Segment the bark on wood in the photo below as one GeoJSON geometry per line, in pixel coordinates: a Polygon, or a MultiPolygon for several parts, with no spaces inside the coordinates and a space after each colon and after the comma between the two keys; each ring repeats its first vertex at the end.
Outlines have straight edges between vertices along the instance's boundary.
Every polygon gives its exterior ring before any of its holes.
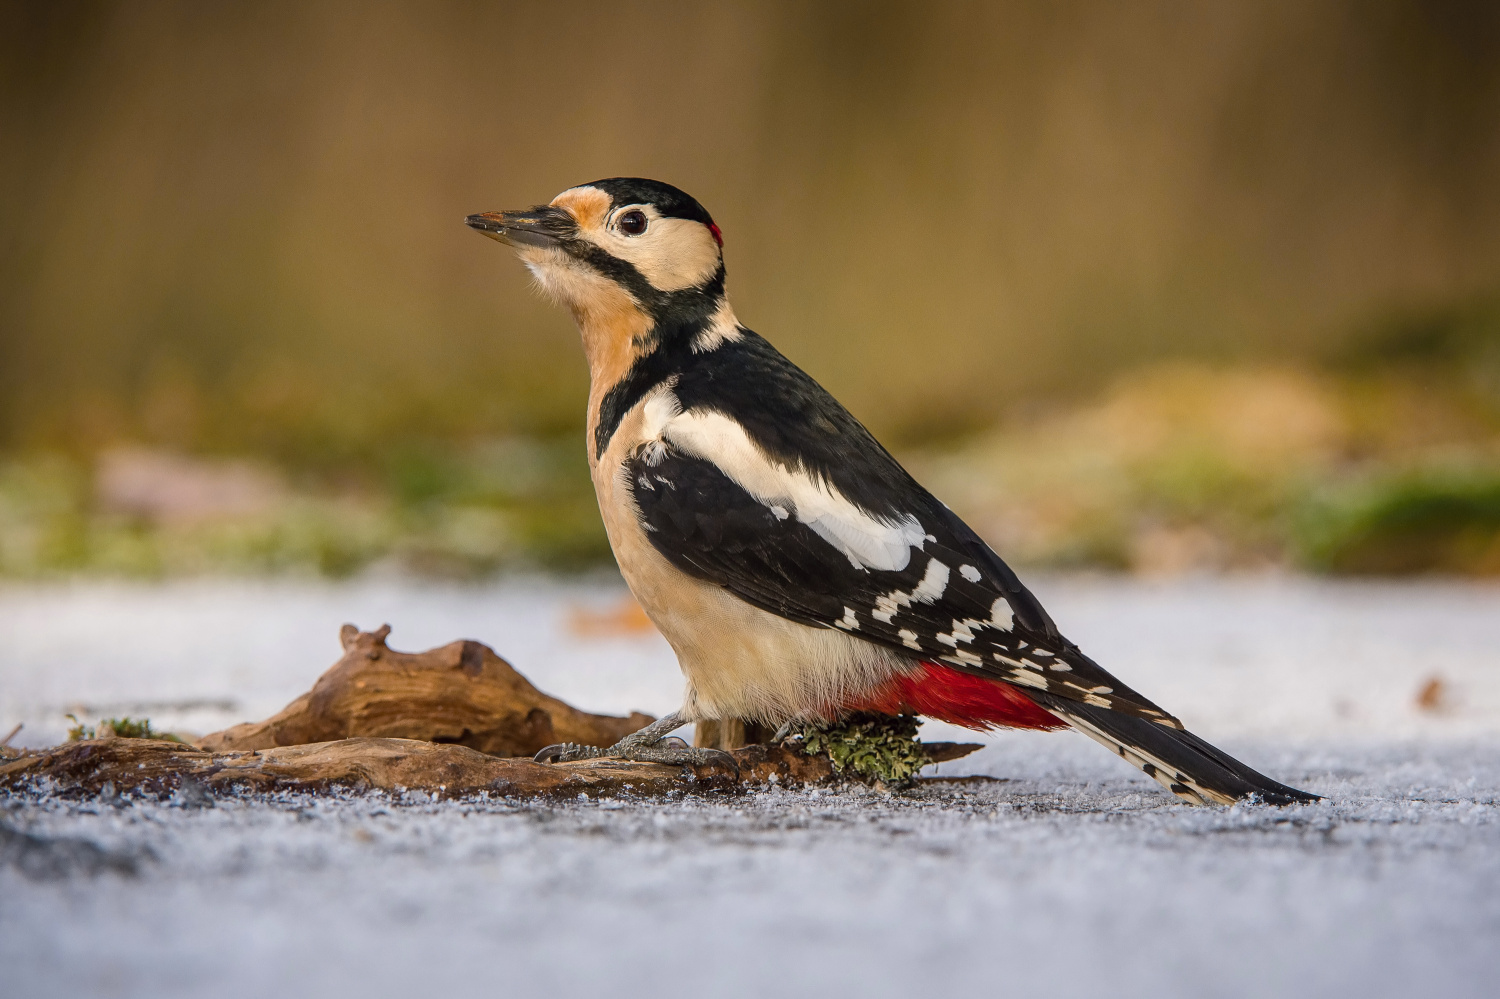
{"type": "MultiPolygon", "coordinates": [[[[325,791],[336,788],[423,791],[439,797],[460,797],[484,791],[503,796],[556,797],[665,794],[672,791],[706,792],[773,783],[789,787],[828,780],[833,776],[830,761],[781,746],[754,745],[733,752],[740,774],[710,767],[690,768],[606,759],[542,765],[525,758],[497,758],[458,745],[389,738],[361,738],[244,752],[215,752],[180,743],[145,739],[108,738],[73,742],[0,763],[0,788],[18,790],[47,784],[63,794],[96,795],[110,783],[116,792],[166,796],[182,790],[325,791]]],[[[926,746],[930,756],[939,761],[958,758],[980,747],[970,744],[937,743],[926,746]]]]}
{"type": "Polygon", "coordinates": [[[494,756],[531,756],[545,746],[563,741],[605,747],[655,720],[642,712],[622,717],[586,713],[539,691],[487,646],[475,641],[459,641],[421,653],[401,653],[386,646],[390,625],[368,633],[346,624],[339,634],[346,654],[315,683],[314,687],[276,715],[261,722],[241,724],[196,740],[200,748],[216,751],[265,749],[360,737],[412,739],[463,746],[494,756]]]}
{"type": "Polygon", "coordinates": [[[214,752],[174,742],[117,738],[74,742],[0,765],[0,786],[15,787],[42,777],[53,779],[61,789],[96,794],[110,781],[117,791],[166,795],[188,784],[210,789],[322,791],[338,787],[362,790],[420,790],[451,798],[484,790],[503,795],[539,796],[622,793],[660,794],[679,787],[732,785],[733,779],[705,770],[702,779],[685,777],[680,767],[595,759],[569,764],[538,764],[526,758],[489,756],[463,746],[394,738],[358,738],[245,752],[214,752]]]}

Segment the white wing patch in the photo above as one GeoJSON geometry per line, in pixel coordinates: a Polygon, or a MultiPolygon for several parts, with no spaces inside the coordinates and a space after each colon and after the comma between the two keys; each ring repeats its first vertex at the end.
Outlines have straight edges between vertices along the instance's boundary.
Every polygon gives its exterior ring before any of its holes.
{"type": "MultiPolygon", "coordinates": [[[[728,477],[779,516],[783,509],[849,558],[855,568],[900,571],[908,566],[913,548],[920,549],[928,538],[918,520],[908,513],[893,521],[865,512],[820,478],[778,463],[753,442],[741,425],[721,413],[695,410],[684,413],[669,387],[656,390],[647,400],[646,426],[648,434],[659,426],[658,435],[689,455],[712,462],[728,477]],[[659,424],[652,418],[666,416],[659,424]]],[[[942,565],[943,577],[935,595],[940,596],[947,583],[948,568],[942,565]]],[[[930,585],[926,578],[917,589],[930,585]]]]}

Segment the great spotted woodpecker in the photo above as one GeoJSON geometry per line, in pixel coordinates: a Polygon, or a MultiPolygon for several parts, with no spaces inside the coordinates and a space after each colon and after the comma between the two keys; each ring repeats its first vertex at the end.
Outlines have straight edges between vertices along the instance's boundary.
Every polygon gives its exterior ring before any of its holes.
{"type": "MultiPolygon", "coordinates": [[[[605,528],[625,581],[677,654],[687,685],[682,708],[606,752],[633,759],[704,763],[714,752],[666,745],[662,736],[690,721],[737,717],[775,725],[791,719],[827,719],[849,711],[910,712],[970,727],[1074,728],[1097,740],[1190,803],[1227,802],[1253,795],[1271,804],[1313,800],[1314,796],[1271,780],[1189,733],[1178,720],[1105,671],[1067,639],[1011,569],[969,527],[911,477],[856,419],[812,378],[737,320],[726,298],[721,233],[704,207],[679,189],[650,179],[613,178],[570,188],[544,207],[469,215],[467,225],[514,247],[544,293],[570,309],[580,330],[591,374],[587,424],[588,457],[605,528]]],[[[587,754],[577,747],[556,747],[545,759],[587,754]]]]}

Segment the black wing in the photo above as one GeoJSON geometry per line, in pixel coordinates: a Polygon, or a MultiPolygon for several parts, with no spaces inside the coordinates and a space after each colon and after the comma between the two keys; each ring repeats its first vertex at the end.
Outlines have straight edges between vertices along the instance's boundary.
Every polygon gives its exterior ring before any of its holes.
{"type": "Polygon", "coordinates": [[[713,463],[654,441],[634,451],[624,466],[646,533],[657,550],[681,571],[717,584],[757,607],[808,625],[835,628],[915,658],[940,661],[955,668],[1099,708],[1109,708],[1180,729],[1176,719],[1110,675],[1060,635],[1050,619],[1009,568],[960,519],[903,473],[887,481],[905,482],[886,507],[910,510],[928,535],[905,568],[891,571],[860,567],[788,510],[760,502],[713,463]]]}

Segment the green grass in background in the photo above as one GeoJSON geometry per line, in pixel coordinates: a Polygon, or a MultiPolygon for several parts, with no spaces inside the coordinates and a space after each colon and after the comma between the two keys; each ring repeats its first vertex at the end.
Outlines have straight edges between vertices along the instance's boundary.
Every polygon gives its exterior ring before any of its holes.
{"type": "MultiPolygon", "coordinates": [[[[897,448],[899,458],[1010,560],[1019,565],[1162,573],[1287,567],[1334,573],[1500,573],[1500,411],[1463,353],[1448,361],[1317,368],[1175,364],[1150,365],[1118,379],[1096,399],[965,435],[897,448]]],[[[358,462],[345,457],[322,468],[248,465],[263,484],[247,504],[174,506],[178,493],[193,499],[195,474],[224,478],[234,466],[221,460],[111,450],[91,459],[41,453],[0,460],[0,576],[39,578],[85,573],[148,578],[199,573],[303,573],[339,577],[379,569],[460,578],[525,567],[569,571],[610,564],[580,439],[570,434],[455,443],[407,440],[358,462]],[[135,467],[149,487],[144,500],[118,484],[120,470],[135,467]],[[180,480],[160,495],[150,490],[180,480]]]]}

